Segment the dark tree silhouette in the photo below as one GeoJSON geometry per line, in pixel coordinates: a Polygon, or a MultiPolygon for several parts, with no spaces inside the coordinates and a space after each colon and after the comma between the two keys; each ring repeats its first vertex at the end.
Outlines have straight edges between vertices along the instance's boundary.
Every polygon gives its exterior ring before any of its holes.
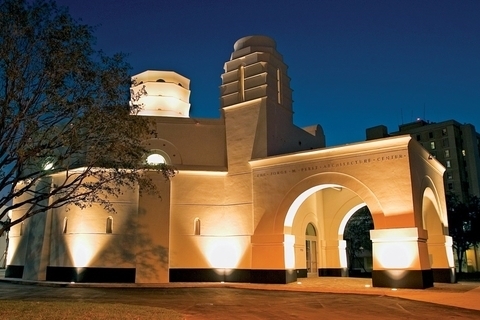
{"type": "MultiPolygon", "coordinates": [[[[89,206],[93,203],[99,203],[108,210],[114,210],[109,200],[123,190],[140,186],[144,190],[154,191],[154,185],[144,172],[146,151],[141,142],[148,136],[150,123],[145,117],[133,116],[141,106],[129,104],[130,68],[122,54],[108,56],[94,49],[93,29],[74,20],[69,14],[67,9],[58,7],[52,0],[2,0],[0,6],[0,220],[6,216],[9,210],[21,208],[24,212],[21,216],[0,225],[0,235],[14,225],[36,214],[65,205],[89,206]]],[[[162,174],[168,179],[174,174],[174,170],[168,166],[162,164],[147,167],[162,174]]]]}
{"type": "Polygon", "coordinates": [[[459,272],[462,273],[462,269],[465,256],[467,250],[477,247],[480,243],[480,197],[470,195],[463,202],[456,195],[447,195],[447,210],[449,226],[449,232],[453,242],[453,248],[454,248],[459,266],[459,272]]]}

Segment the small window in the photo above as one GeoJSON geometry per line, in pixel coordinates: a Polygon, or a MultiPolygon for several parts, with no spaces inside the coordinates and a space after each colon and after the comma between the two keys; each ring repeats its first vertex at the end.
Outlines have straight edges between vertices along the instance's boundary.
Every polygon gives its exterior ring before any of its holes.
{"type": "Polygon", "coordinates": [[[433,137],[433,132],[429,132],[429,134],[428,134],[430,139],[434,138],[433,137]]]}
{"type": "Polygon", "coordinates": [[[112,234],[113,232],[113,217],[111,216],[109,216],[106,221],[106,233],[108,234],[112,234]]]}
{"type": "Polygon", "coordinates": [[[194,223],[194,235],[200,235],[201,233],[201,222],[199,218],[195,218],[194,223]]]}
{"type": "Polygon", "coordinates": [[[448,180],[452,180],[453,178],[453,174],[450,172],[447,173],[447,178],[448,180]]]}
{"type": "Polygon", "coordinates": [[[462,153],[463,154],[461,155],[466,156],[466,152],[463,148],[462,153]]]}
{"type": "Polygon", "coordinates": [[[445,149],[444,151],[444,155],[446,158],[450,157],[450,154],[449,149],[445,149]]]}
{"type": "Polygon", "coordinates": [[[421,141],[421,135],[417,134],[416,136],[416,140],[419,141],[421,141]]]}
{"type": "Polygon", "coordinates": [[[68,230],[68,218],[66,217],[64,217],[63,224],[63,234],[66,234],[68,230]]]}
{"type": "Polygon", "coordinates": [[[448,135],[447,130],[448,129],[444,128],[442,130],[442,136],[447,136],[448,135]]]}
{"type": "Polygon", "coordinates": [[[454,189],[453,184],[454,183],[448,183],[448,190],[452,191],[454,189]]]}
{"type": "Polygon", "coordinates": [[[443,139],[443,147],[449,147],[449,140],[447,139],[443,139]]]}
{"type": "Polygon", "coordinates": [[[446,162],[446,166],[447,168],[451,168],[451,164],[450,160],[447,160],[446,162]]]}
{"type": "Polygon", "coordinates": [[[431,142],[430,143],[430,147],[432,150],[436,149],[436,146],[434,141],[433,141],[431,142]]]}

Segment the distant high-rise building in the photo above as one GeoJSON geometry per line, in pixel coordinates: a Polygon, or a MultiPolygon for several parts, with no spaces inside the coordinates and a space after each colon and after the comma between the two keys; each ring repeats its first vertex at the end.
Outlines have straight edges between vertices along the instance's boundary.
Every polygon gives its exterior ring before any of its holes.
{"type": "Polygon", "coordinates": [[[387,128],[382,125],[366,129],[366,139],[370,140],[406,134],[410,134],[415,140],[422,144],[424,148],[446,168],[444,176],[445,190],[448,193],[452,193],[463,199],[468,195],[475,195],[480,197],[480,133],[475,132],[475,127],[471,124],[461,124],[454,120],[450,120],[437,123],[428,122],[420,119],[415,122],[399,125],[399,131],[388,133],[387,128]]]}

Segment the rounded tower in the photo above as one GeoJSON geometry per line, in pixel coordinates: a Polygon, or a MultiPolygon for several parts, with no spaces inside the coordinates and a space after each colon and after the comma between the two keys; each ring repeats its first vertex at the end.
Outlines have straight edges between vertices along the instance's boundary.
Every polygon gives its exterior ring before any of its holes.
{"type": "Polygon", "coordinates": [[[132,77],[132,83],[130,91],[131,96],[130,100],[132,104],[140,107],[137,114],[145,116],[177,117],[188,118],[189,116],[190,105],[189,100],[190,92],[189,85],[191,80],[173,71],[166,71],[148,70],[132,77]]]}

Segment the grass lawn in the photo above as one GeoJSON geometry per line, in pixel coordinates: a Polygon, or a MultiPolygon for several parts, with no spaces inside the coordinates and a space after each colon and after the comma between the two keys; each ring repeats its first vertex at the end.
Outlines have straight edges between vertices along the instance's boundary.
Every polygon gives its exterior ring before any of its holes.
{"type": "Polygon", "coordinates": [[[17,319],[47,319],[51,320],[66,319],[70,320],[85,319],[107,319],[111,320],[124,319],[163,319],[173,319],[178,320],[183,319],[182,315],[172,310],[155,307],[120,304],[94,303],[88,302],[74,302],[56,301],[48,302],[4,300],[0,300],[0,319],[6,319],[10,320],[17,319]]]}

